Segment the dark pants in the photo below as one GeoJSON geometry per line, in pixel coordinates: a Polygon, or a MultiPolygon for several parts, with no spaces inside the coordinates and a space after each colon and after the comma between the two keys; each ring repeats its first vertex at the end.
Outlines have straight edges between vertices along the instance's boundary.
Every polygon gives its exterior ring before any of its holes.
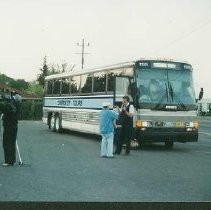
{"type": "Polygon", "coordinates": [[[3,139],[3,145],[4,151],[5,163],[14,164],[16,161],[16,145],[17,129],[18,131],[17,125],[12,125],[14,126],[4,126],[3,139]]]}
{"type": "Polygon", "coordinates": [[[116,150],[115,148],[115,152],[116,154],[119,147],[120,141],[121,127],[117,127],[119,128],[115,128],[114,131],[114,143],[116,150]]]}
{"type": "Polygon", "coordinates": [[[123,143],[124,144],[126,144],[126,154],[129,154],[130,152],[130,145],[133,129],[133,128],[128,127],[130,126],[124,127],[124,125],[121,129],[119,137],[119,140],[117,146],[116,153],[119,154],[121,153],[123,143]]]}
{"type": "Polygon", "coordinates": [[[116,147],[119,143],[121,131],[121,127],[117,127],[119,128],[115,128],[114,131],[114,145],[116,145],[116,147]]]}

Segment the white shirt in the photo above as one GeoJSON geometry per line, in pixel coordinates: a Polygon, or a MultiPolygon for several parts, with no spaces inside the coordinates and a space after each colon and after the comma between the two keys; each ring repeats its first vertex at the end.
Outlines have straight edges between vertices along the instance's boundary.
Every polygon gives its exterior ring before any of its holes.
{"type": "MultiPolygon", "coordinates": [[[[129,103],[127,103],[126,108],[128,105],[129,107],[129,115],[132,117],[134,113],[134,107],[131,103],[130,106],[129,105],[129,103]]],[[[121,110],[122,112],[122,109],[121,110]]]]}

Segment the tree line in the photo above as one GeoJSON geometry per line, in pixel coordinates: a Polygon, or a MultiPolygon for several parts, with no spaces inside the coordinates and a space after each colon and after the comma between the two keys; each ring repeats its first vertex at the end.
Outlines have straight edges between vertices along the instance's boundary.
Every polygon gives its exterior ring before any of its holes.
{"type": "Polygon", "coordinates": [[[21,93],[26,96],[35,97],[41,97],[43,96],[44,86],[44,79],[46,76],[62,72],[66,71],[67,65],[66,63],[59,65],[52,64],[52,65],[47,64],[47,58],[46,55],[43,59],[43,63],[41,68],[40,69],[39,68],[40,72],[37,76],[37,77],[34,81],[28,82],[23,79],[15,79],[11,78],[4,74],[3,75],[0,71],[0,89],[4,89],[15,90],[21,93]]]}
{"type": "MultiPolygon", "coordinates": [[[[47,64],[47,60],[46,55],[43,60],[43,62],[42,67],[38,70],[40,70],[40,74],[38,74],[36,79],[32,82],[28,82],[23,79],[15,79],[11,78],[4,74],[3,75],[0,71],[0,90],[4,90],[15,91],[19,93],[23,98],[21,105],[19,119],[22,120],[41,120],[42,118],[42,112],[43,100],[42,100],[44,89],[44,80],[45,76],[58,73],[63,72],[66,70],[67,64],[57,65],[54,64],[52,65],[47,64]]],[[[1,101],[1,96],[0,99],[1,101]]]]}

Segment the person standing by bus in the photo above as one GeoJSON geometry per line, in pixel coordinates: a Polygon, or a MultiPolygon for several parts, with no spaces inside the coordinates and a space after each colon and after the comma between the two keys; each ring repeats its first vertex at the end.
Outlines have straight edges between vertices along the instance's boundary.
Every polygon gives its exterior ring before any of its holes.
{"type": "Polygon", "coordinates": [[[3,95],[3,100],[4,100],[0,105],[0,111],[3,115],[2,119],[3,121],[3,129],[4,127],[3,134],[3,145],[5,161],[2,166],[13,166],[16,161],[16,141],[18,126],[18,116],[19,104],[19,100],[22,98],[18,94],[14,92],[15,93],[7,94],[3,95]]]}
{"type": "Polygon", "coordinates": [[[117,120],[119,114],[109,109],[111,105],[110,103],[106,102],[105,102],[101,105],[103,105],[103,108],[101,112],[100,113],[100,133],[102,136],[101,151],[100,155],[102,156],[100,157],[113,157],[113,148],[114,130],[113,122],[116,118],[117,120]]]}
{"type": "Polygon", "coordinates": [[[120,111],[120,115],[121,129],[119,143],[117,146],[116,154],[120,154],[122,149],[122,146],[125,142],[126,146],[126,150],[125,153],[126,155],[130,154],[130,144],[133,133],[133,122],[134,106],[131,104],[128,96],[124,96],[123,98],[122,105],[120,111]]]}
{"type": "Polygon", "coordinates": [[[114,127],[114,143],[115,149],[114,154],[117,154],[117,150],[119,143],[120,136],[121,130],[121,124],[119,118],[117,120],[115,119],[113,123],[114,127]]]}

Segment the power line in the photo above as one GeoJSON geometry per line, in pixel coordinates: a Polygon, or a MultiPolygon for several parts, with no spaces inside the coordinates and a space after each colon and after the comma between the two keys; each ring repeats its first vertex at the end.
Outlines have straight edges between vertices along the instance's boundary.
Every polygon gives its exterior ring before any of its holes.
{"type": "Polygon", "coordinates": [[[84,66],[84,54],[89,54],[91,53],[87,53],[83,52],[85,51],[84,47],[85,49],[85,46],[88,46],[86,47],[90,46],[89,41],[86,45],[84,40],[83,38],[82,40],[82,44],[77,43],[77,47],[78,46],[82,47],[82,52],[80,53],[75,53],[77,54],[81,54],[82,56],[81,62],[82,66],[82,70],[84,66]]]}
{"type": "Polygon", "coordinates": [[[205,26],[210,24],[211,22],[211,20],[206,21],[205,23],[203,23],[189,32],[172,41],[168,43],[165,47],[163,47],[159,50],[155,51],[157,52],[161,50],[161,49],[165,49],[170,46],[182,40],[183,39],[187,38],[187,37],[196,32],[200,30],[205,27],[205,26]]]}

